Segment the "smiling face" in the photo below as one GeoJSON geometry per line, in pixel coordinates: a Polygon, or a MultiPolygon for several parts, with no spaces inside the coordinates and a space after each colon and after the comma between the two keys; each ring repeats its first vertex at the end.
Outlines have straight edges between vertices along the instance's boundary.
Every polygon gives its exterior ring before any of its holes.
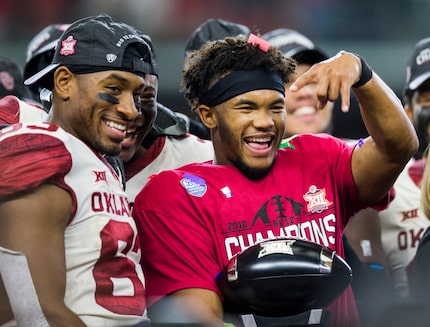
{"type": "Polygon", "coordinates": [[[136,120],[131,123],[127,131],[127,135],[122,145],[122,149],[120,153],[120,158],[125,162],[132,160],[136,153],[139,153],[144,150],[141,144],[143,139],[149,132],[152,127],[156,117],[157,111],[157,101],[156,103],[158,88],[158,76],[146,74],[145,79],[145,85],[141,99],[141,112],[136,120]]]}
{"type": "Polygon", "coordinates": [[[82,140],[98,152],[110,155],[118,155],[121,149],[121,144],[126,137],[126,132],[131,122],[137,118],[140,110],[140,100],[144,85],[144,78],[132,73],[112,70],[86,74],[73,74],[66,67],[62,66],[55,73],[54,82],[53,112],[51,122],[60,126],[64,129],[82,140]]]}
{"type": "Polygon", "coordinates": [[[284,95],[278,91],[270,90],[255,90],[234,97],[217,106],[209,107],[203,105],[199,107],[199,114],[202,121],[207,127],[211,129],[213,146],[215,151],[215,163],[221,165],[229,165],[237,167],[247,177],[254,180],[264,177],[270,170],[275,159],[277,149],[283,137],[285,121],[284,95]]]}
{"type": "MultiPolygon", "coordinates": [[[[288,87],[286,87],[285,96],[287,118],[286,119],[286,137],[296,134],[307,133],[316,133],[325,132],[331,124],[332,114],[334,104],[330,102],[321,110],[317,109],[316,85],[310,84],[295,92],[291,92],[288,87]]],[[[291,80],[288,86],[289,86],[300,76],[308,70],[311,66],[307,64],[298,64],[295,73],[291,75],[291,80]]]]}

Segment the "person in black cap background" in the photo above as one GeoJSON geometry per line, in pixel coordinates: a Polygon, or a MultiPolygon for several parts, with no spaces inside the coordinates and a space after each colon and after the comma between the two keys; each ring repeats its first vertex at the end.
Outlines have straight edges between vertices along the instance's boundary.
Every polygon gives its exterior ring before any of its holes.
{"type": "Polygon", "coordinates": [[[386,251],[386,256],[395,286],[397,301],[404,301],[410,298],[420,301],[424,299],[428,300],[428,278],[425,260],[428,251],[424,245],[428,243],[430,221],[426,211],[426,205],[420,205],[422,196],[428,196],[427,189],[428,185],[423,176],[427,159],[427,154],[424,150],[429,147],[430,125],[430,38],[426,37],[417,42],[407,62],[405,86],[403,92],[403,99],[405,111],[415,127],[420,144],[416,155],[408,164],[394,185],[395,197],[389,207],[380,213],[383,236],[383,245],[386,251]]]}
{"type": "Polygon", "coordinates": [[[137,231],[120,178],[103,157],[103,155],[118,155],[130,125],[146,108],[141,106],[146,76],[153,73],[156,63],[152,61],[151,48],[137,29],[103,14],[81,19],[70,25],[58,41],[51,64],[25,81],[27,85],[36,83],[52,91],[52,106],[48,123],[11,125],[0,132],[1,159],[0,176],[0,246],[25,255],[42,313],[32,317],[31,312],[24,309],[25,301],[19,301],[19,282],[11,278],[7,295],[11,304],[18,303],[12,310],[1,308],[0,324],[15,318],[18,324],[85,326],[146,326],[150,324],[146,313],[144,277],[140,262],[141,251],[137,237],[137,231]]]}
{"type": "Polygon", "coordinates": [[[0,123],[1,127],[11,124],[21,122],[36,122],[43,121],[47,118],[47,114],[33,97],[28,87],[24,85],[21,68],[15,60],[4,57],[0,57],[0,123]]]}
{"type": "MultiPolygon", "coordinates": [[[[292,92],[286,89],[286,137],[302,133],[316,133],[325,132],[330,133],[332,129],[332,118],[334,103],[329,101],[323,110],[317,109],[317,98],[315,90],[316,84],[306,86],[298,92],[292,92]]],[[[286,57],[292,57],[296,62],[296,69],[291,79],[292,82],[308,70],[314,64],[322,61],[328,59],[328,55],[321,49],[315,46],[311,40],[297,31],[285,28],[279,28],[262,35],[262,38],[268,41],[283,52],[286,57]]]]}
{"type": "Polygon", "coordinates": [[[224,19],[218,18],[210,18],[197,27],[192,33],[187,40],[185,47],[185,51],[184,55],[186,64],[190,54],[194,51],[198,50],[204,45],[212,41],[221,40],[226,37],[239,36],[246,36],[250,34],[250,29],[245,25],[239,23],[235,23],[224,19]]]}
{"type": "MultiPolygon", "coordinates": [[[[218,40],[222,40],[226,37],[239,36],[246,36],[250,34],[250,29],[245,25],[220,18],[209,18],[197,27],[188,38],[186,42],[184,54],[184,65],[187,65],[188,60],[191,53],[199,49],[207,43],[218,40]]],[[[210,131],[202,124],[201,124],[198,118],[189,120],[186,115],[180,113],[178,114],[189,122],[190,132],[200,136],[201,138],[210,139],[210,131]]]]}
{"type": "MultiPolygon", "coordinates": [[[[348,139],[353,139],[368,136],[360,115],[358,110],[352,110],[349,114],[339,118],[342,114],[339,106],[341,102],[327,103],[325,110],[316,110],[315,103],[316,97],[311,85],[296,94],[289,92],[286,98],[287,121],[286,124],[286,136],[290,136],[298,133],[308,132],[313,133],[326,132],[338,137],[348,139]],[[347,125],[346,132],[344,131],[345,127],[340,125],[347,125]]],[[[315,45],[313,41],[306,36],[295,30],[284,28],[278,28],[266,33],[261,36],[278,48],[288,57],[292,57],[297,62],[297,68],[293,78],[296,78],[305,72],[314,64],[320,62],[329,58],[329,55],[321,48],[315,45]]],[[[358,109],[358,105],[354,95],[352,93],[351,98],[351,106],[358,109]]]]}
{"type": "Polygon", "coordinates": [[[9,95],[13,95],[21,99],[28,101],[32,100],[32,97],[27,86],[24,85],[23,80],[21,67],[19,65],[15,60],[6,57],[0,56],[0,98],[9,95]]]}

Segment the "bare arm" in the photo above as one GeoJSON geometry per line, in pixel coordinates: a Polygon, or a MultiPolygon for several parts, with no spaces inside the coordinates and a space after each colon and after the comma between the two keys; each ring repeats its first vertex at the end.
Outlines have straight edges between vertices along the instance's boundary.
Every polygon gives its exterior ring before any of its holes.
{"type": "Polygon", "coordinates": [[[177,291],[166,297],[153,305],[153,307],[148,308],[148,315],[154,323],[155,322],[166,323],[166,319],[170,319],[170,323],[185,320],[188,323],[202,325],[206,327],[219,327],[224,325],[223,318],[223,309],[221,300],[218,294],[210,290],[197,288],[190,288],[177,291]],[[166,318],[166,312],[173,313],[173,317],[166,318]]]}
{"type": "Polygon", "coordinates": [[[66,275],[64,237],[65,228],[70,217],[70,210],[72,202],[70,195],[64,190],[52,185],[44,185],[30,192],[6,199],[0,199],[0,246],[16,251],[23,252],[26,256],[38,298],[44,315],[51,326],[85,326],[82,322],[64,303],[64,299],[66,283],[66,275]]]}
{"type": "Polygon", "coordinates": [[[379,215],[378,211],[372,208],[366,208],[355,214],[346,226],[344,232],[350,244],[361,261],[362,262],[368,264],[377,264],[385,267],[386,265],[384,252],[382,247],[381,234],[381,229],[379,215]],[[361,242],[365,242],[363,246],[361,242]]]}
{"type": "MultiPolygon", "coordinates": [[[[362,86],[352,89],[360,104],[362,117],[370,136],[364,141],[362,146],[357,146],[352,157],[352,172],[361,201],[367,204],[374,204],[384,197],[407,162],[418,149],[418,140],[414,129],[403,109],[401,102],[395,94],[380,78],[377,74],[373,73],[372,79],[362,86]]],[[[327,101],[335,101],[340,94],[342,101],[342,111],[348,111],[351,87],[359,80],[361,73],[361,64],[359,58],[352,54],[345,52],[330,59],[315,65],[292,85],[292,91],[312,82],[317,82],[317,93],[319,101],[319,108],[323,108],[327,101]]]]}

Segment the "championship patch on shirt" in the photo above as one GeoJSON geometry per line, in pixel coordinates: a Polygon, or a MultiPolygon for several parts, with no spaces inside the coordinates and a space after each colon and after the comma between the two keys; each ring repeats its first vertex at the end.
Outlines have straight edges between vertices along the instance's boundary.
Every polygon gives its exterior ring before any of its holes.
{"type": "Polygon", "coordinates": [[[201,197],[206,193],[207,189],[206,181],[203,179],[195,175],[186,173],[183,177],[180,182],[181,184],[191,196],[201,197]]]}
{"type": "Polygon", "coordinates": [[[319,189],[314,185],[312,185],[307,193],[303,195],[304,200],[306,200],[308,204],[307,203],[307,208],[308,212],[315,212],[320,213],[325,210],[329,208],[333,203],[326,199],[326,192],[325,188],[319,189]]]}

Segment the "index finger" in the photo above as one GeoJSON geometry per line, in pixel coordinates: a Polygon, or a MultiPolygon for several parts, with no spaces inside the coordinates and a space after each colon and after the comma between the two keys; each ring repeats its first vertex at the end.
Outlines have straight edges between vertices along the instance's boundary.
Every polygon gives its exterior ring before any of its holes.
{"type": "Polygon", "coordinates": [[[300,76],[297,79],[289,88],[290,91],[294,92],[309,84],[316,83],[319,81],[316,77],[317,75],[318,74],[314,73],[314,66],[312,66],[309,70],[305,72],[300,76]]]}
{"type": "Polygon", "coordinates": [[[347,112],[349,111],[350,103],[350,92],[351,92],[350,88],[347,84],[343,83],[342,83],[340,87],[341,103],[341,108],[342,112],[347,112]]]}

